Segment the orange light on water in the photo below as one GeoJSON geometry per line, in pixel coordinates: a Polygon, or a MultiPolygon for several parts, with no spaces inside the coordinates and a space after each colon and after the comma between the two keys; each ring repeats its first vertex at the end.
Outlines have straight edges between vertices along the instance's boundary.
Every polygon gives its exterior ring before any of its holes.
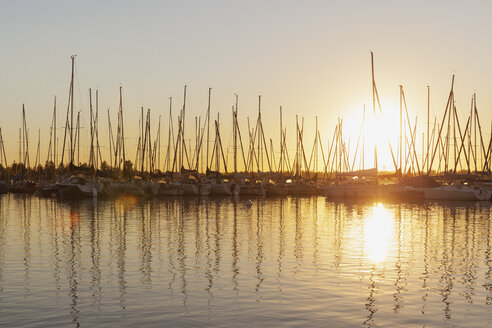
{"type": "Polygon", "coordinates": [[[115,201],[115,206],[122,208],[125,210],[130,210],[136,207],[138,201],[137,197],[133,195],[124,194],[119,196],[118,196],[115,201]]]}
{"type": "Polygon", "coordinates": [[[72,227],[78,225],[80,221],[80,217],[79,213],[74,211],[70,211],[69,218],[70,216],[70,222],[72,227]]]}

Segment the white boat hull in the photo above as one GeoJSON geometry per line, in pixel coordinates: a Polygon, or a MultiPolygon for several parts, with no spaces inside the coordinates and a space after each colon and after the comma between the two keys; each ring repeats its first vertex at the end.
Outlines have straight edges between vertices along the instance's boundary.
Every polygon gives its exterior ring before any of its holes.
{"type": "Polygon", "coordinates": [[[200,194],[200,189],[198,184],[192,184],[184,183],[183,185],[182,183],[183,195],[190,196],[199,196],[200,194]]]}
{"type": "Polygon", "coordinates": [[[159,190],[158,194],[161,196],[182,196],[184,191],[181,185],[182,184],[174,183],[163,183],[159,184],[159,190]]]}
{"type": "Polygon", "coordinates": [[[325,193],[328,198],[349,198],[353,199],[362,198],[369,198],[377,196],[379,193],[380,189],[378,185],[333,185],[325,187],[325,193]]]}
{"type": "Polygon", "coordinates": [[[95,182],[91,182],[93,183],[89,183],[82,185],[78,184],[66,183],[56,183],[56,187],[59,192],[61,197],[92,197],[96,196],[101,192],[102,188],[101,184],[95,182]]]}
{"type": "Polygon", "coordinates": [[[211,194],[212,190],[212,185],[208,183],[201,183],[199,186],[199,192],[201,196],[207,196],[211,194]]]}
{"type": "Polygon", "coordinates": [[[229,184],[221,183],[219,184],[212,184],[212,195],[230,195],[232,194],[231,185],[229,184]]]}
{"type": "Polygon", "coordinates": [[[468,201],[481,201],[490,200],[491,196],[491,192],[480,188],[475,188],[464,186],[442,186],[444,187],[429,188],[425,188],[424,191],[425,199],[432,200],[445,200],[468,201]]]}
{"type": "Polygon", "coordinates": [[[244,185],[240,185],[239,195],[256,196],[265,196],[266,192],[262,184],[244,184],[244,185]]]}

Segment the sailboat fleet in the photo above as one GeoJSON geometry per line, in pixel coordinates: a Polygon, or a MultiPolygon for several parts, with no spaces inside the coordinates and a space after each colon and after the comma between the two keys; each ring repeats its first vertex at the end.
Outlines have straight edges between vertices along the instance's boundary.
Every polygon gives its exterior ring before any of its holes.
{"type": "MultiPolygon", "coordinates": [[[[108,122],[109,158],[103,159],[99,137],[99,124],[98,91],[93,105],[92,90],[89,90],[90,148],[88,163],[80,163],[80,112],[74,112],[74,70],[75,56],[72,56],[69,94],[61,152],[57,147],[57,109],[55,96],[47,161],[41,166],[39,132],[35,164],[31,167],[29,155],[29,133],[24,105],[22,109],[22,126],[19,130],[19,160],[8,166],[2,133],[0,128],[0,192],[25,193],[36,193],[40,196],[59,197],[117,197],[125,194],[140,197],[245,196],[325,195],[329,199],[374,199],[379,198],[480,201],[491,200],[492,192],[491,168],[492,154],[492,136],[488,142],[484,140],[477,108],[476,95],[473,95],[470,114],[465,125],[460,124],[454,100],[454,75],[444,114],[440,123],[435,119],[432,133],[428,106],[426,143],[422,135],[422,153],[417,153],[417,118],[413,125],[408,113],[403,86],[400,86],[400,131],[395,154],[389,139],[388,144],[395,170],[389,173],[378,172],[377,161],[377,145],[374,151],[375,167],[367,169],[363,165],[365,156],[364,135],[365,107],[355,153],[352,158],[343,133],[343,120],[338,120],[327,148],[323,147],[317,117],[314,134],[315,138],[310,153],[304,142],[304,119],[296,117],[296,135],[295,153],[289,155],[287,144],[287,130],[282,121],[282,106],[280,110],[279,146],[276,151],[271,138],[267,140],[262,124],[261,96],[258,97],[258,113],[256,124],[252,128],[248,117],[248,131],[242,135],[238,121],[238,95],[232,109],[233,168],[228,167],[231,163],[225,155],[221,134],[220,116],[211,122],[211,88],[208,93],[208,102],[205,120],[195,116],[194,147],[185,140],[187,86],[184,87],[183,104],[177,119],[177,127],[173,124],[172,98],[169,99],[168,140],[167,147],[161,146],[161,120],[159,116],[156,139],[151,138],[151,111],[142,109],[138,127],[139,135],[134,161],[129,160],[126,151],[122,86],[119,90],[119,105],[116,124],[113,128],[109,111],[107,118],[108,122]],[[355,168],[356,157],[361,161],[363,167],[355,168]],[[162,157],[161,149],[167,149],[162,157]]],[[[371,52],[373,110],[382,112],[374,76],[374,60],[371,52]]],[[[428,105],[431,92],[428,87],[428,105]]]]}

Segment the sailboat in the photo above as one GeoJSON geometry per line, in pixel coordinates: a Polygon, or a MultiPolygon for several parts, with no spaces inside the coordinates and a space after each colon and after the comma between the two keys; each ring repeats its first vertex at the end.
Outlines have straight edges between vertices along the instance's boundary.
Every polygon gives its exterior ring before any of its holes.
{"type": "Polygon", "coordinates": [[[360,181],[350,180],[350,182],[346,182],[341,184],[337,184],[326,186],[324,190],[327,198],[348,198],[353,199],[364,198],[372,198],[378,196],[382,187],[377,184],[370,182],[366,181],[363,179],[360,181]]]}
{"type": "Polygon", "coordinates": [[[3,194],[8,192],[8,188],[6,183],[2,181],[0,181],[0,194],[3,194]]]}
{"type": "Polygon", "coordinates": [[[9,188],[9,192],[12,193],[16,193],[31,194],[35,192],[36,190],[36,184],[32,181],[27,179],[24,174],[18,174],[14,177],[10,183],[9,188]]]}
{"type": "Polygon", "coordinates": [[[182,196],[184,192],[183,188],[179,182],[174,182],[165,180],[161,180],[160,182],[159,180],[159,186],[158,195],[161,196],[182,196]]]}
{"type": "Polygon", "coordinates": [[[446,185],[438,187],[430,188],[425,188],[424,191],[425,199],[430,200],[448,200],[471,201],[485,201],[490,200],[492,196],[492,192],[478,186],[458,185],[446,185]]]}
{"type": "Polygon", "coordinates": [[[59,193],[62,198],[69,197],[69,198],[90,197],[94,197],[98,195],[103,189],[101,184],[91,179],[86,178],[85,176],[80,174],[76,174],[71,176],[63,182],[56,183],[56,187],[59,193]]]}
{"type": "MultiPolygon", "coordinates": [[[[75,135],[74,133],[73,110],[74,96],[73,92],[74,88],[74,76],[75,54],[71,58],[71,75],[69,93],[69,97],[66,120],[61,163],[63,163],[63,159],[65,146],[68,137],[69,147],[69,157],[70,155],[69,165],[70,171],[74,172],[79,168],[74,164],[76,151],[79,157],[80,155],[80,112],[78,112],[75,128],[75,135]]],[[[70,176],[61,182],[56,183],[56,188],[61,197],[87,197],[96,196],[103,190],[103,185],[94,179],[82,174],[77,174],[75,173],[70,176]]]]}
{"type": "Polygon", "coordinates": [[[238,195],[240,190],[239,185],[236,184],[226,179],[216,178],[218,179],[214,179],[210,180],[211,187],[211,191],[212,195],[227,196],[234,195],[238,195]]]}
{"type": "Polygon", "coordinates": [[[255,179],[254,178],[248,179],[249,178],[245,178],[240,180],[239,187],[240,187],[239,192],[241,196],[260,196],[262,197],[266,195],[266,190],[264,185],[264,181],[255,179]]]}

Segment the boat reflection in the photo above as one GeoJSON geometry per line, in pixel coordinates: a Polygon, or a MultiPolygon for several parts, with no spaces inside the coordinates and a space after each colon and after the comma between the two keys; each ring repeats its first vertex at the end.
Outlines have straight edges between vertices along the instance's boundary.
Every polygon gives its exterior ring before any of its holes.
{"type": "MultiPolygon", "coordinates": [[[[0,197],[0,306],[5,314],[0,321],[8,326],[14,321],[10,304],[21,304],[34,311],[36,305],[46,310],[35,314],[57,319],[61,326],[97,323],[97,313],[111,313],[112,318],[138,318],[149,325],[155,325],[154,319],[184,327],[190,317],[208,320],[211,325],[225,325],[225,312],[242,318],[262,317],[274,320],[265,313],[272,313],[302,326],[309,325],[310,320],[335,320],[333,326],[397,326],[397,319],[427,326],[466,326],[464,312],[492,305],[492,259],[490,205],[436,203],[416,204],[327,202],[319,197],[255,199],[249,208],[243,199],[200,199],[136,200],[131,197],[105,201],[81,200],[71,202],[7,195],[0,197]],[[54,304],[42,305],[33,295],[48,290],[54,304]],[[138,316],[137,311],[154,314],[154,318],[138,316]],[[342,305],[332,307],[337,301],[342,305]]],[[[18,324],[25,323],[17,316],[18,324]]]]}

